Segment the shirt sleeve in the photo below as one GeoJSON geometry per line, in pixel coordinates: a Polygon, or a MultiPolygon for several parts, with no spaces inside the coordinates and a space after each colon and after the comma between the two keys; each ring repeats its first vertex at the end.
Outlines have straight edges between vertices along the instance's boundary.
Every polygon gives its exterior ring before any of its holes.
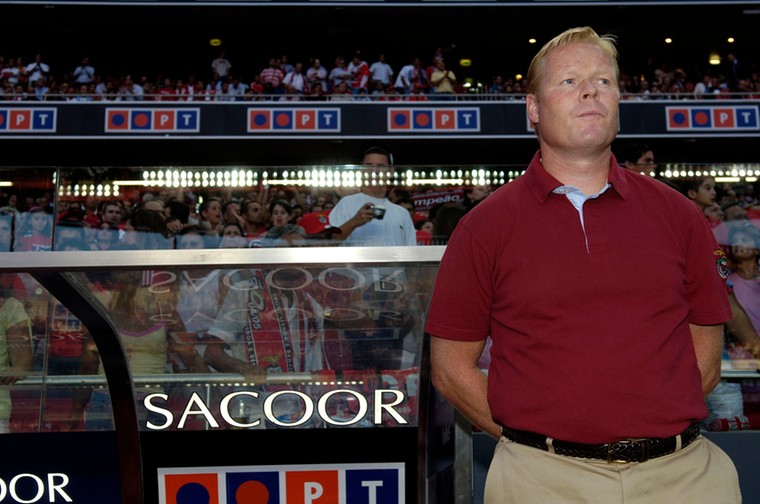
{"type": "Polygon", "coordinates": [[[686,251],[685,276],[685,290],[687,301],[689,305],[689,323],[697,325],[714,325],[721,324],[731,319],[732,315],[728,299],[727,276],[728,270],[726,256],[718,244],[707,222],[694,207],[695,212],[691,216],[693,223],[686,251]]]}
{"type": "Polygon", "coordinates": [[[426,332],[440,338],[465,341],[477,341],[486,339],[490,334],[492,295],[493,260],[481,245],[473,237],[469,229],[460,222],[449,241],[438,270],[426,324],[426,332]]]}

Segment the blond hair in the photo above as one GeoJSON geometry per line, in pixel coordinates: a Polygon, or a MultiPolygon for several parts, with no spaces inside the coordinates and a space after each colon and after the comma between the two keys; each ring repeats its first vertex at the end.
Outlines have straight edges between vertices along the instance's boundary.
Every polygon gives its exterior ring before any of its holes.
{"type": "Polygon", "coordinates": [[[539,89],[542,77],[543,64],[548,53],[555,49],[578,43],[586,43],[596,45],[609,55],[615,70],[615,83],[619,80],[618,52],[616,46],[616,38],[612,35],[599,36],[591,27],[586,26],[568,29],[547,42],[535,56],[531,63],[526,77],[527,83],[527,93],[535,95],[539,89]]]}

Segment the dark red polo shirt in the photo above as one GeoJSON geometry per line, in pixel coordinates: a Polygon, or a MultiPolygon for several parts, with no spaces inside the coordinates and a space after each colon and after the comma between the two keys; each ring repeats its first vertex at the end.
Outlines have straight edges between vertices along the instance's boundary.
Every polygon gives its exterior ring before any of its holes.
{"type": "Polygon", "coordinates": [[[494,419],[512,428],[533,431],[564,440],[598,444],[628,437],[661,437],[673,435],[707,415],[695,353],[688,324],[718,325],[732,318],[724,284],[713,251],[718,248],[709,227],[695,205],[673,189],[652,178],[619,168],[613,157],[608,180],[612,187],[595,199],[588,199],[583,206],[585,232],[578,212],[566,196],[551,192],[562,184],[543,170],[538,153],[524,175],[491,194],[460,221],[441,261],[426,326],[428,332],[441,338],[474,341],[493,336],[488,397],[494,419]]]}

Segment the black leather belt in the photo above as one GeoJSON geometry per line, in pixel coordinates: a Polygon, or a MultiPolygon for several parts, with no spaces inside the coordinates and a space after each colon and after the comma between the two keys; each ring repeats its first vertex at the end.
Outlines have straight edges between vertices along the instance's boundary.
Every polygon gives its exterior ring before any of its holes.
{"type": "Polygon", "coordinates": [[[698,424],[694,423],[680,434],[666,438],[633,438],[605,444],[588,444],[563,441],[531,432],[512,429],[502,425],[502,434],[507,438],[517,443],[566,456],[601,460],[610,463],[619,463],[642,462],[673,453],[687,446],[700,436],[700,429],[698,424]]]}

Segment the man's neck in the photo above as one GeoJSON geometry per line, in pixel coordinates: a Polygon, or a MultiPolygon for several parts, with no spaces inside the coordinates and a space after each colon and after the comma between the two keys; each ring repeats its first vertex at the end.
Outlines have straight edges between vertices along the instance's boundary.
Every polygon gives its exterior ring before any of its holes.
{"type": "Polygon", "coordinates": [[[544,168],[549,174],[565,185],[571,185],[578,188],[586,195],[597,194],[608,182],[611,159],[611,152],[609,148],[591,155],[575,155],[550,149],[541,148],[541,161],[544,168]]]}

